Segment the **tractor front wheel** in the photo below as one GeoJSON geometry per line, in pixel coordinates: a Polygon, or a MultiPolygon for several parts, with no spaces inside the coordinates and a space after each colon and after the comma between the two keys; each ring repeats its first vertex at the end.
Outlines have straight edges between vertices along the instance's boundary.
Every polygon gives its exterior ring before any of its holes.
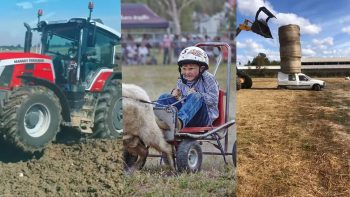
{"type": "Polygon", "coordinates": [[[2,111],[1,112],[1,119],[3,123],[1,127],[1,131],[5,140],[16,147],[23,151],[32,153],[43,150],[51,141],[55,139],[56,135],[60,129],[61,119],[61,107],[59,103],[59,100],[55,94],[48,88],[40,86],[29,86],[25,87],[21,87],[13,92],[5,103],[2,111]]]}

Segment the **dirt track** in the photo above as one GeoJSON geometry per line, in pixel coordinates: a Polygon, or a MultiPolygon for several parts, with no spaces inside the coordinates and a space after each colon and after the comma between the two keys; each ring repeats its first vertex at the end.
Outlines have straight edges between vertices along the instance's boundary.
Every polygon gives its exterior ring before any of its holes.
{"type": "Polygon", "coordinates": [[[255,79],[253,89],[239,91],[237,101],[238,111],[237,115],[238,145],[238,173],[237,196],[350,196],[350,115],[349,111],[350,101],[350,82],[340,78],[326,78],[327,88],[319,92],[300,90],[277,90],[275,79],[255,79]]]}
{"type": "Polygon", "coordinates": [[[1,146],[0,163],[0,196],[95,196],[100,196],[111,195],[116,196],[122,194],[122,164],[120,151],[121,145],[120,140],[91,140],[83,142],[68,144],[56,143],[52,144],[43,154],[38,154],[33,158],[29,158],[28,155],[21,155],[12,151],[4,145],[1,146]]]}

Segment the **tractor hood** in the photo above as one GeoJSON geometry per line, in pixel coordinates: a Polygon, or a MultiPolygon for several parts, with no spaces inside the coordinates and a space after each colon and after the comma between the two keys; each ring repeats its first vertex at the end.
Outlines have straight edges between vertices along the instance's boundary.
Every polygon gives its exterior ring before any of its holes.
{"type": "Polygon", "coordinates": [[[16,63],[36,63],[41,61],[38,59],[47,59],[51,60],[51,57],[44,55],[33,53],[14,52],[13,52],[6,52],[4,53],[0,53],[0,65],[2,61],[5,60],[14,59],[12,60],[16,63]]]}

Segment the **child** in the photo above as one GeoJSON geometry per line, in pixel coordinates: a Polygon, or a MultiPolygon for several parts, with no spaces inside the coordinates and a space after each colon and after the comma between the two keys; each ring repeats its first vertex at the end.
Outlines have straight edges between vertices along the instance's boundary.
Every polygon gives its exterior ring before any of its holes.
{"type": "Polygon", "coordinates": [[[172,90],[171,94],[166,93],[160,96],[157,102],[164,105],[169,105],[174,103],[183,98],[185,99],[175,105],[179,111],[178,112],[177,128],[181,129],[184,127],[198,127],[211,125],[218,116],[218,102],[219,90],[217,81],[212,74],[208,72],[209,64],[208,56],[205,51],[198,47],[191,46],[182,50],[178,59],[178,65],[180,76],[177,82],[177,86],[172,90]]]}

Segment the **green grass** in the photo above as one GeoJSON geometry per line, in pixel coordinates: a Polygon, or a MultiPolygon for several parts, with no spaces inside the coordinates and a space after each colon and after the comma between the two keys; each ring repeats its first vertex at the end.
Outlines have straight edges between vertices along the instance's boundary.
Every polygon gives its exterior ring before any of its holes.
{"type": "Polygon", "coordinates": [[[124,191],[127,196],[131,195],[138,196],[235,196],[235,180],[233,169],[232,167],[227,166],[224,171],[207,171],[194,174],[180,173],[170,173],[169,169],[156,167],[145,169],[132,175],[126,176],[125,181],[126,186],[124,191]]]}

